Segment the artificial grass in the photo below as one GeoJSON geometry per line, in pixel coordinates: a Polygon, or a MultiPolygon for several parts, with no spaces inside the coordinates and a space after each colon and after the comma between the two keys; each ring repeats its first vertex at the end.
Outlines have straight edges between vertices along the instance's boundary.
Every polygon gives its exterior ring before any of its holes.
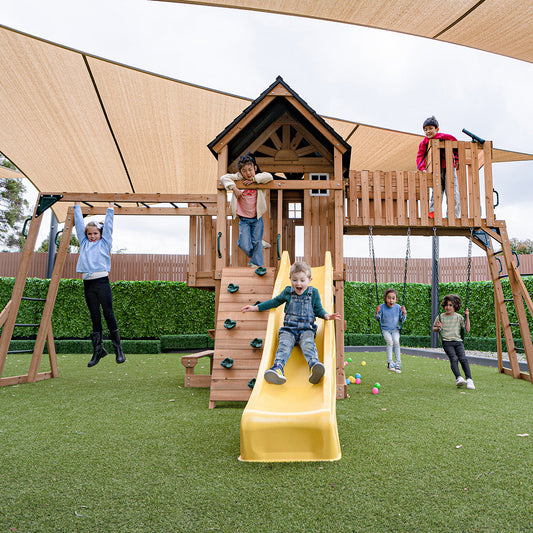
{"type": "MultiPolygon", "coordinates": [[[[464,531],[531,531],[533,437],[518,437],[526,432],[533,436],[532,384],[497,373],[495,368],[472,366],[476,390],[456,389],[448,362],[404,355],[402,375],[387,373],[384,353],[351,353],[346,375],[362,373],[362,385],[349,385],[350,398],[337,402],[337,416],[343,456],[339,462],[301,463],[239,463],[239,425],[244,403],[219,403],[216,409],[208,410],[209,389],[184,389],[184,371],[178,354],[128,355],[127,363],[117,366],[111,354],[90,370],[85,366],[89,356],[58,355],[60,378],[36,383],[0,388],[0,436],[2,445],[0,531],[158,532],[221,531],[225,532],[464,531]],[[377,380],[382,390],[376,397],[369,392],[377,380]]],[[[27,373],[29,356],[9,355],[4,376],[27,373]]],[[[207,372],[207,362],[197,365],[207,372]]]]}

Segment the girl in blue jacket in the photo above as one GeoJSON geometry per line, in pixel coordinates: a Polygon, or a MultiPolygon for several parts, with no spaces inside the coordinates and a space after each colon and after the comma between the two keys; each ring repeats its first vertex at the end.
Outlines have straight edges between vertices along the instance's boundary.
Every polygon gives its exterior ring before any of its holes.
{"type": "Polygon", "coordinates": [[[76,271],[82,273],[85,299],[90,313],[93,331],[91,335],[93,346],[93,355],[87,367],[95,366],[107,353],[103,346],[101,313],[100,308],[101,306],[108,328],[116,356],[116,363],[122,363],[126,361],[121,345],[121,341],[113,309],[112,293],[108,275],[111,267],[111,251],[114,213],[113,202],[109,203],[104,223],[89,222],[85,227],[79,201],[74,203],[75,226],[80,246],[80,253],[76,271]]]}
{"type": "Polygon", "coordinates": [[[376,309],[375,317],[380,323],[381,331],[386,343],[387,363],[387,369],[392,372],[401,373],[400,333],[401,327],[406,318],[407,313],[405,306],[396,303],[398,298],[397,291],[393,289],[387,289],[384,294],[384,304],[378,305],[376,309]],[[394,347],[394,364],[392,357],[394,347]]]}

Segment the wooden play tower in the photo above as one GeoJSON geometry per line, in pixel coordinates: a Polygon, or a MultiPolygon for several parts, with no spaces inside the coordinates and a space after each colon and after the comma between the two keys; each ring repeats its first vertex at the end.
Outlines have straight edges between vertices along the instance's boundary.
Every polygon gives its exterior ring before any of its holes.
{"type": "MultiPolygon", "coordinates": [[[[0,314],[0,385],[30,382],[57,376],[51,319],[73,224],[73,208],[69,208],[28,374],[22,376],[2,377],[28,273],[42,213],[56,202],[82,201],[84,214],[105,214],[104,202],[115,201],[115,214],[181,215],[190,217],[188,285],[216,291],[215,342],[214,350],[182,358],[186,369],[185,386],[210,386],[210,408],[220,401],[247,401],[261,360],[261,341],[265,334],[267,313],[248,313],[245,320],[239,311],[243,305],[270,298],[282,251],[288,251],[291,261],[295,258],[297,226],[303,227],[303,257],[312,267],[322,265],[327,251],[331,253],[333,268],[333,290],[335,311],[344,316],[344,290],[343,235],[367,235],[371,226],[374,235],[400,235],[411,229],[411,235],[467,236],[486,252],[493,280],[499,371],[531,381],[533,350],[526,310],[533,315],[533,305],[513,258],[505,223],[494,216],[491,142],[431,141],[428,154],[428,172],[349,170],[350,146],[281,79],[277,79],[207,146],[218,160],[218,176],[236,171],[236,161],[243,154],[251,150],[261,171],[273,173],[274,181],[256,187],[266,190],[269,212],[264,216],[265,237],[273,246],[265,251],[266,275],[260,276],[246,266],[248,259],[237,246],[238,222],[232,219],[227,193],[219,183],[216,194],[194,195],[150,194],[42,193],[36,205],[11,299],[0,314]],[[440,153],[445,153],[447,168],[453,168],[454,151],[458,156],[458,178],[461,203],[461,217],[447,217],[442,207],[440,153]],[[523,342],[529,373],[520,372],[514,339],[519,335],[523,342]],[[211,376],[195,375],[194,368],[200,356],[211,358],[211,376]],[[513,297],[505,299],[501,282],[502,261],[506,268],[513,297]],[[51,372],[38,372],[46,341],[48,345],[51,372]],[[512,368],[505,369],[502,362],[502,330],[512,368]],[[435,214],[433,219],[427,217],[431,188],[435,191],[435,214]],[[515,306],[518,323],[511,323],[509,317],[510,306],[515,306]],[[230,284],[240,287],[236,294],[227,290],[230,284]],[[237,322],[238,327],[227,328],[227,319],[237,322]],[[228,359],[232,359],[232,366],[221,364],[228,359]]],[[[344,369],[344,320],[336,324],[336,397],[346,396],[344,369]]],[[[454,213],[453,181],[447,180],[448,213],[454,213]]]]}

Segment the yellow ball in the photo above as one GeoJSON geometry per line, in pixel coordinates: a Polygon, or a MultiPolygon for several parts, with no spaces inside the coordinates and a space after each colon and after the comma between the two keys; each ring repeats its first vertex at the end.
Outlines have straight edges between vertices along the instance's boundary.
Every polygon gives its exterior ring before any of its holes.
{"type": "Polygon", "coordinates": [[[365,363],[367,362],[363,361],[361,363],[362,366],[365,366],[367,364],[365,363]]]}
{"type": "Polygon", "coordinates": [[[349,376],[348,378],[350,382],[350,383],[354,384],[355,382],[355,378],[353,376],[349,376]]]}

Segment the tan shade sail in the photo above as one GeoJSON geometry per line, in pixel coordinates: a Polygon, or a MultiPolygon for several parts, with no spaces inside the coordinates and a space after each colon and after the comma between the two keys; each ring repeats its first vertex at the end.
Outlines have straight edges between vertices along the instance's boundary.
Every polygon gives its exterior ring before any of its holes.
{"type": "Polygon", "coordinates": [[[399,32],[470,47],[526,61],[533,62],[533,2],[529,0],[375,0],[216,0],[207,1],[186,0],[162,0],[176,3],[195,4],[252,10],[319,19],[399,32]]]}
{"type": "MultiPolygon", "coordinates": [[[[206,146],[250,104],[251,100],[174,80],[87,55],[0,26],[0,48],[2,52],[0,71],[0,149],[41,192],[58,193],[62,192],[215,193],[217,178],[217,162],[206,146]]],[[[415,153],[422,136],[323,117],[352,147],[350,169],[415,170],[415,153]]],[[[495,150],[494,159],[498,161],[533,159],[532,155],[495,150]]],[[[54,210],[58,220],[63,220],[66,207],[57,203],[54,210]]],[[[11,176],[12,171],[5,171],[0,177],[11,176]]]]}

